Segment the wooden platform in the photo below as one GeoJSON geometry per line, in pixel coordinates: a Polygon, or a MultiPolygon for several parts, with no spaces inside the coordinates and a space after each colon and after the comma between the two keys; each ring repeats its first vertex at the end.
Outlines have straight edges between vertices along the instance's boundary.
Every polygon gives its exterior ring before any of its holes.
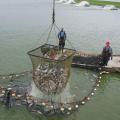
{"type": "Polygon", "coordinates": [[[113,59],[108,62],[108,65],[103,67],[104,66],[100,66],[101,59],[100,54],[89,53],[85,52],[78,51],[73,58],[72,65],[74,67],[78,67],[90,69],[97,69],[101,67],[103,70],[110,72],[120,72],[120,55],[113,55],[113,59]]]}

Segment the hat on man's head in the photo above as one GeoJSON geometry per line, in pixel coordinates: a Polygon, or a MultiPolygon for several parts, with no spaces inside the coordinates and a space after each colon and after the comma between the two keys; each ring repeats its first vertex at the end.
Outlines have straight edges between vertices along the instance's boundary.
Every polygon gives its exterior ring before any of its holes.
{"type": "Polygon", "coordinates": [[[110,44],[110,41],[108,39],[105,44],[108,45],[110,44]]]}

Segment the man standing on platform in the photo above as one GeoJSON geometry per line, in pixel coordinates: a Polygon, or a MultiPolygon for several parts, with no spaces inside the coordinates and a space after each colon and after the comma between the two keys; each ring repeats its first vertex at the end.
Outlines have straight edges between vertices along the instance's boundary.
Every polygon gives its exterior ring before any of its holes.
{"type": "Polygon", "coordinates": [[[64,45],[65,47],[66,34],[63,28],[62,28],[60,32],[58,33],[59,45],[59,49],[62,50],[62,54],[63,53],[64,45]]]}
{"type": "Polygon", "coordinates": [[[108,62],[110,59],[110,57],[112,61],[112,49],[110,45],[110,43],[111,42],[107,41],[105,47],[103,48],[102,55],[102,66],[107,66],[108,62]]]}

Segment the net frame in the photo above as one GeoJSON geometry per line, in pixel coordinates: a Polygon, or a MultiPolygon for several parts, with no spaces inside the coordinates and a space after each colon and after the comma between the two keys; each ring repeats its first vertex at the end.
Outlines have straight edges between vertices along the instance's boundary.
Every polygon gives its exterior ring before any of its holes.
{"type": "MultiPolygon", "coordinates": [[[[64,57],[62,57],[58,59],[54,59],[49,57],[49,58],[44,55],[48,54],[50,51],[54,50],[58,52],[60,52],[58,46],[49,44],[45,44],[40,46],[39,47],[32,50],[27,53],[30,56],[33,67],[33,80],[37,88],[43,92],[44,93],[48,95],[52,94],[61,93],[66,86],[67,83],[70,76],[71,66],[73,55],[74,55],[76,51],[74,49],[64,48],[65,52],[69,55],[65,56],[63,52],[62,54],[64,57]],[[49,69],[50,66],[55,73],[53,74],[57,74],[56,76],[54,75],[54,76],[50,74],[50,78],[48,78],[44,73],[44,75],[41,73],[43,69],[42,67],[46,66],[47,65],[49,69]],[[42,86],[42,84],[46,84],[46,88],[45,86],[42,86]],[[63,73],[60,72],[61,68],[63,72],[63,73]],[[41,72],[40,70],[40,68],[42,68],[41,72]],[[61,85],[63,87],[60,87],[60,83],[61,85]],[[53,84],[53,88],[51,87],[53,84]],[[56,71],[54,70],[57,69],[56,71]],[[40,72],[38,72],[39,70],[40,72]],[[41,74],[43,75],[40,75],[41,74]]],[[[48,74],[47,72],[46,74],[48,74]]]]}
{"type": "MultiPolygon", "coordinates": [[[[37,50],[40,49],[40,48],[48,45],[48,46],[55,47],[53,48],[57,50],[58,49],[59,51],[59,47],[56,45],[46,44],[45,42],[45,44],[38,47],[34,49],[27,52],[28,55],[42,58],[47,59],[49,58],[45,58],[44,56],[34,55],[34,52],[33,54],[31,53],[37,50]]],[[[51,61],[64,61],[65,59],[70,57],[74,55],[76,51],[75,49],[65,48],[63,49],[65,50],[69,50],[74,52],[69,56],[63,59],[58,60],[54,60],[52,58],[51,61]]],[[[50,60],[50,59],[49,59],[49,60],[50,60]]]]}

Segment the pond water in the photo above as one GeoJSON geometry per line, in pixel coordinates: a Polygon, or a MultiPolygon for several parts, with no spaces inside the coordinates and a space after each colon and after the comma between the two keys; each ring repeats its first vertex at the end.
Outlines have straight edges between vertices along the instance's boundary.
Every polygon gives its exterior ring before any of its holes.
{"type": "MultiPolygon", "coordinates": [[[[51,23],[52,1],[48,0],[10,0],[12,1],[6,0],[0,0],[0,60],[0,74],[4,73],[19,72],[27,70],[32,69],[31,62],[27,54],[26,53],[31,49],[36,47],[45,42],[45,39],[40,39],[40,36],[43,31],[46,30],[51,23]]],[[[56,4],[56,24],[60,27],[64,27],[67,33],[67,37],[71,42],[74,47],[78,50],[89,51],[96,53],[100,53],[104,45],[105,41],[109,39],[111,41],[111,45],[115,54],[120,54],[120,46],[119,48],[120,42],[120,10],[114,11],[108,11],[97,9],[83,8],[79,8],[72,5],[56,4]]],[[[67,118],[63,117],[56,117],[56,116],[48,118],[44,117],[36,116],[30,113],[24,108],[13,108],[9,111],[5,109],[3,105],[0,105],[0,120],[14,120],[18,119],[28,120],[26,119],[33,120],[47,119],[54,120],[52,119],[62,120],[66,119],[73,120],[80,120],[78,119],[85,120],[108,120],[106,119],[113,120],[120,120],[120,106],[119,104],[120,98],[119,94],[120,90],[120,74],[113,74],[111,75],[107,75],[103,76],[101,86],[95,95],[90,102],[89,102],[78,111],[67,118]]],[[[77,73],[80,71],[73,70],[75,78],[77,80],[77,73]]],[[[91,74],[87,74],[88,80],[91,76],[91,74]]],[[[85,82],[82,81],[81,84],[85,82]]],[[[84,71],[85,73],[88,71],[84,71]]]]}

